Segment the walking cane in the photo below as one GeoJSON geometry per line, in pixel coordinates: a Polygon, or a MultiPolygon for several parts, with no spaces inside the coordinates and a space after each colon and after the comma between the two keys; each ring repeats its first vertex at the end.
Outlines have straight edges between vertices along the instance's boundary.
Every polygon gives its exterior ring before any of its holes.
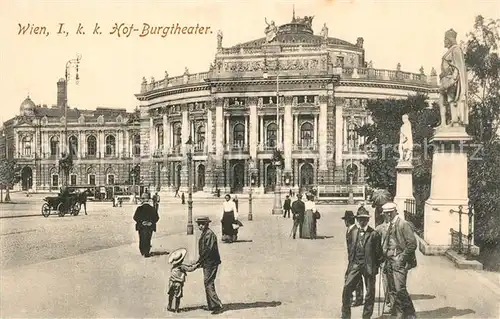
{"type": "Polygon", "coordinates": [[[381,290],[381,286],[383,271],[381,266],[380,268],[379,284],[378,291],[378,316],[380,316],[380,303],[381,299],[380,298],[381,290]]]}

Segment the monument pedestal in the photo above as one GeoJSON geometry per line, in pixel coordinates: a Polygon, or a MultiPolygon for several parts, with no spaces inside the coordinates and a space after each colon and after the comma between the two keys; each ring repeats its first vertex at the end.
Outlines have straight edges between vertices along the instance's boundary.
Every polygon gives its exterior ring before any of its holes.
{"type": "MultiPolygon", "coordinates": [[[[427,255],[440,255],[445,253],[451,246],[451,239],[450,228],[458,232],[459,224],[459,215],[451,211],[458,211],[461,204],[465,211],[468,207],[468,183],[467,160],[467,142],[472,140],[465,131],[465,127],[451,127],[447,128],[438,128],[431,142],[434,150],[432,165],[431,194],[425,204],[424,215],[424,241],[428,244],[420,248],[423,253],[427,255]]],[[[468,215],[462,215],[462,231],[464,235],[468,235],[468,215]]]]}
{"type": "Polygon", "coordinates": [[[414,199],[413,194],[413,184],[412,177],[413,167],[410,161],[402,161],[400,160],[396,167],[397,174],[396,187],[396,193],[394,199],[394,203],[397,205],[400,218],[405,219],[404,213],[405,207],[405,201],[409,199],[414,199]]]}

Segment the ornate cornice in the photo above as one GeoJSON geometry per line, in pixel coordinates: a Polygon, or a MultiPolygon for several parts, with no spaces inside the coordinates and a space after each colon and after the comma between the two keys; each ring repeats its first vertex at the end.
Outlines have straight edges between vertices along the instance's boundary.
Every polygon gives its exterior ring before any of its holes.
{"type": "Polygon", "coordinates": [[[395,89],[407,90],[420,92],[431,93],[438,93],[439,89],[434,87],[419,85],[404,84],[392,83],[368,82],[350,81],[341,81],[336,85],[340,86],[357,87],[372,87],[376,88],[395,89]]]}

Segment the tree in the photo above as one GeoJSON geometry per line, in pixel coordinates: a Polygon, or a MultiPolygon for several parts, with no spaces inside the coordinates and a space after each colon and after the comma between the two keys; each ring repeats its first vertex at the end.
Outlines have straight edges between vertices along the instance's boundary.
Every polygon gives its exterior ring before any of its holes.
{"type": "Polygon", "coordinates": [[[0,162],[0,187],[5,188],[6,190],[5,198],[5,202],[10,202],[10,193],[9,191],[11,187],[20,181],[21,177],[21,168],[17,165],[15,161],[6,159],[0,162]]]}
{"type": "Polygon", "coordinates": [[[64,185],[67,186],[68,184],[69,173],[73,167],[73,163],[72,152],[63,153],[62,154],[61,158],[59,161],[59,167],[61,171],[62,169],[64,181],[64,185]]]}
{"type": "Polygon", "coordinates": [[[364,147],[369,158],[362,162],[366,169],[367,183],[372,188],[387,189],[394,197],[396,189],[396,166],[399,158],[398,149],[400,128],[402,124],[402,116],[407,113],[412,126],[414,149],[413,155],[415,168],[414,173],[414,197],[423,202],[429,195],[429,190],[431,170],[430,158],[428,152],[429,139],[432,135],[434,127],[438,124],[439,118],[438,106],[434,104],[430,108],[425,95],[417,94],[404,99],[381,99],[368,101],[367,108],[372,118],[373,123],[362,126],[358,131],[359,135],[365,137],[364,147]]]}
{"type": "Polygon", "coordinates": [[[486,20],[481,16],[477,16],[472,30],[468,35],[468,40],[464,45],[465,59],[469,74],[469,94],[468,101],[470,110],[469,123],[467,130],[476,146],[471,148],[469,155],[469,198],[475,212],[475,239],[486,244],[494,244],[500,242],[500,198],[500,152],[499,128],[500,120],[500,63],[498,47],[500,40],[499,34],[500,20],[486,20]]]}

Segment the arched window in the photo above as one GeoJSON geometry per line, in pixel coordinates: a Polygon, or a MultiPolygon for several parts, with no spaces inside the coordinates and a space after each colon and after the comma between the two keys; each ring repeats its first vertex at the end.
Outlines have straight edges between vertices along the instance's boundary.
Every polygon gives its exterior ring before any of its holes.
{"type": "Polygon", "coordinates": [[[352,122],[348,124],[348,141],[349,149],[357,149],[359,145],[359,141],[357,129],[357,125],[354,123],[352,122]]]}
{"type": "Polygon", "coordinates": [[[301,146],[306,148],[309,147],[313,146],[314,140],[314,131],[313,126],[310,122],[306,122],[304,123],[303,123],[300,129],[301,146]]]}
{"type": "Polygon", "coordinates": [[[205,141],[205,127],[204,125],[200,125],[197,129],[196,134],[196,140],[197,146],[199,149],[203,149],[205,141]]]}
{"type": "Polygon", "coordinates": [[[95,171],[91,166],[87,171],[88,180],[88,184],[91,185],[96,185],[96,173],[95,171]]]}
{"type": "Polygon", "coordinates": [[[182,129],[180,125],[176,125],[174,129],[174,146],[177,146],[182,144],[182,129]]]}
{"type": "Polygon", "coordinates": [[[72,156],[76,156],[78,152],[78,140],[76,136],[70,136],[69,140],[69,145],[70,151],[72,156]]]}
{"type": "Polygon", "coordinates": [[[55,156],[58,154],[59,148],[59,137],[55,136],[53,136],[50,140],[50,154],[51,156],[55,156]]]}
{"type": "Polygon", "coordinates": [[[31,146],[32,140],[31,136],[24,136],[22,140],[22,147],[23,155],[26,156],[30,156],[31,154],[31,146]]]}
{"type": "Polygon", "coordinates": [[[114,155],[115,155],[116,145],[116,140],[114,135],[108,135],[106,138],[105,143],[106,151],[105,149],[105,154],[109,156],[114,155]]]}
{"type": "Polygon", "coordinates": [[[233,131],[233,146],[238,147],[242,147],[244,146],[245,132],[245,128],[243,124],[239,123],[235,125],[233,131]]]}
{"type": "Polygon", "coordinates": [[[276,147],[277,137],[277,125],[274,123],[272,123],[267,126],[267,146],[272,148],[276,147]]]}
{"type": "Polygon", "coordinates": [[[94,135],[90,135],[87,139],[87,155],[90,156],[94,156],[96,155],[97,147],[97,141],[95,136],[94,135]]]}
{"type": "Polygon", "coordinates": [[[161,148],[163,146],[164,138],[164,132],[163,125],[159,125],[157,129],[157,140],[158,148],[161,148]]]}
{"type": "Polygon", "coordinates": [[[133,155],[140,155],[141,153],[141,139],[139,134],[136,134],[133,138],[133,155]]]}
{"type": "Polygon", "coordinates": [[[353,164],[351,164],[347,166],[346,171],[346,179],[348,183],[353,184],[357,183],[358,179],[358,169],[357,165],[353,164]]]}

